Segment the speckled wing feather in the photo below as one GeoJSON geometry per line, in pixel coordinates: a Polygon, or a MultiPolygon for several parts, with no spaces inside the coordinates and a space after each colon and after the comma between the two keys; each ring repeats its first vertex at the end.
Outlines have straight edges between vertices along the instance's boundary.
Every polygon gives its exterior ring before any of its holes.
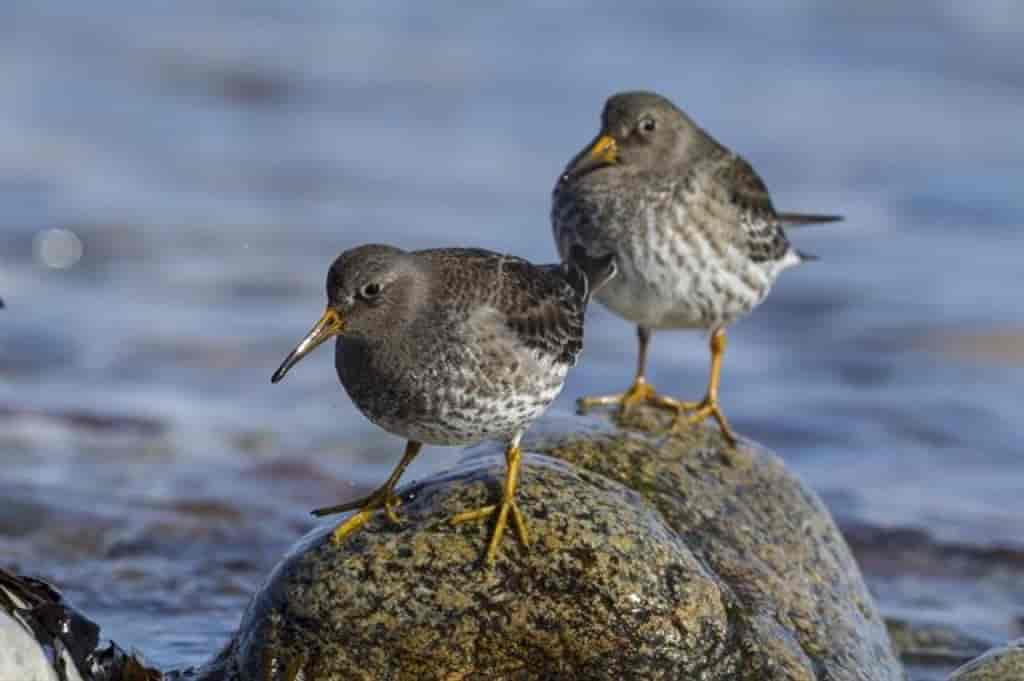
{"type": "Polygon", "coordinates": [[[772,202],[766,186],[749,162],[740,156],[732,153],[727,153],[716,160],[712,167],[713,181],[722,188],[724,197],[737,213],[739,227],[742,231],[750,259],[757,264],[782,260],[790,251],[791,247],[772,202]]]}
{"type": "Polygon", "coordinates": [[[507,290],[508,296],[506,304],[503,308],[509,326],[527,346],[537,351],[557,357],[558,361],[573,366],[582,349],[585,303],[579,291],[573,288],[566,279],[564,267],[556,265],[537,267],[523,261],[518,261],[504,266],[505,275],[518,286],[507,290]]]}
{"type": "Polygon", "coordinates": [[[566,364],[573,365],[582,347],[585,302],[580,294],[568,281],[562,265],[536,266],[520,258],[477,249],[444,249],[444,253],[435,252],[444,272],[444,284],[449,290],[447,295],[464,305],[467,318],[476,311],[472,308],[490,307],[498,312],[498,316],[525,346],[566,364]],[[459,261],[459,267],[445,266],[445,262],[453,264],[455,259],[459,261]]]}

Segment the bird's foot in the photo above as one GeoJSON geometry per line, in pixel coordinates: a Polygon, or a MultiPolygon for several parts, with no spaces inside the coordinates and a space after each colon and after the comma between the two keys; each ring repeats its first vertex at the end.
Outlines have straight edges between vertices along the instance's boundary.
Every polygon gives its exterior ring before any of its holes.
{"type": "Polygon", "coordinates": [[[711,416],[718,422],[722,436],[730,446],[736,446],[737,438],[728,423],[715,398],[706,397],[698,402],[677,402],[679,412],[672,426],[672,432],[679,432],[685,428],[701,423],[711,416]]]}
{"type": "Polygon", "coordinates": [[[312,514],[319,517],[356,510],[358,511],[336,527],[332,533],[332,542],[336,544],[342,543],[346,537],[353,533],[366,524],[377,510],[383,509],[389,520],[396,524],[400,524],[401,520],[395,510],[402,502],[392,488],[386,486],[376,490],[367,496],[347,503],[329,507],[324,507],[313,510],[312,514]]]}
{"type": "Polygon", "coordinates": [[[529,545],[529,536],[524,518],[516,502],[512,499],[506,499],[499,504],[486,506],[478,509],[457,514],[450,519],[451,524],[455,525],[470,522],[485,520],[497,513],[497,518],[493,532],[486,555],[486,562],[491,564],[495,561],[498,549],[508,522],[508,516],[511,514],[520,543],[525,547],[529,545]]]}
{"type": "Polygon", "coordinates": [[[582,414],[595,407],[619,405],[620,415],[624,415],[638,404],[648,404],[660,408],[678,411],[682,408],[682,403],[677,400],[658,394],[654,387],[643,378],[639,376],[626,391],[617,394],[587,397],[580,398],[577,402],[578,411],[582,414]]]}

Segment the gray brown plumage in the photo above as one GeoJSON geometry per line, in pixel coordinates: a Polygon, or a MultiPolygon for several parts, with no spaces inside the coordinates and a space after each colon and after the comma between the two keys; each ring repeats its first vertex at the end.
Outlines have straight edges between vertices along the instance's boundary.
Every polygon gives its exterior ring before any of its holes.
{"type": "MultiPolygon", "coordinates": [[[[338,377],[355,404],[368,419],[388,431],[410,440],[404,457],[386,484],[360,501],[314,512],[320,515],[359,508],[360,512],[338,527],[334,537],[339,540],[365,522],[374,509],[383,508],[393,517],[395,483],[422,443],[445,445],[467,444],[484,439],[502,439],[510,443],[507,455],[511,479],[518,466],[518,443],[527,425],[543,412],[560,391],[566,374],[582,350],[584,314],[591,293],[615,274],[612,256],[590,259],[579,248],[572,252],[564,265],[536,266],[519,258],[477,249],[450,248],[408,252],[390,246],[366,245],[342,253],[331,266],[326,281],[328,307],[319,322],[285,360],[271,379],[276,383],[297,362],[327,338],[337,336],[335,361],[338,377]]],[[[522,540],[526,540],[525,526],[512,497],[508,495],[494,510],[500,518],[487,556],[493,560],[507,514],[511,512],[522,540]]],[[[473,515],[455,520],[477,520],[491,513],[473,515]]]]}
{"type": "Polygon", "coordinates": [[[725,346],[724,329],[763,301],[779,273],[810,258],[792,247],[782,225],[836,221],[840,216],[779,213],[774,208],[766,186],[750,164],[711,137],[665,97],[650,92],[626,92],[607,99],[598,137],[570,162],[554,187],[551,217],[556,244],[564,257],[574,245],[582,245],[591,256],[614,254],[619,268],[618,277],[596,295],[599,301],[620,316],[637,324],[640,349],[637,373],[632,387],[622,394],[582,400],[581,406],[618,403],[625,408],[642,400],[694,414],[690,422],[714,415],[728,439],[735,440],[717,404],[718,371],[725,346]],[[645,380],[646,349],[653,329],[702,328],[712,332],[712,375],[706,397],[698,403],[683,403],[659,396],[645,380]]]}

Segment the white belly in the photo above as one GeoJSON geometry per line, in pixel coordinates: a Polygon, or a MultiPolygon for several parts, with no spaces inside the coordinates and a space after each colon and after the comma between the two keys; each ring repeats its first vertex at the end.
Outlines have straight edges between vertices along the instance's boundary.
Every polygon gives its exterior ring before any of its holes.
{"type": "MultiPolygon", "coordinates": [[[[731,247],[724,247],[724,259],[714,252],[699,234],[666,240],[633,231],[631,238],[619,242],[619,274],[597,292],[596,297],[604,305],[623,318],[651,329],[717,328],[725,326],[750,312],[767,294],[776,273],[751,262],[746,255],[731,247]]],[[[648,231],[656,228],[647,224],[648,231]]]]}
{"type": "Polygon", "coordinates": [[[457,402],[449,400],[451,406],[428,418],[417,419],[401,422],[392,422],[385,419],[375,419],[376,424],[388,431],[407,439],[440,446],[457,446],[473,444],[483,440],[506,440],[523,431],[543,413],[560,392],[563,385],[559,384],[535,396],[522,396],[503,399],[472,398],[473,409],[462,409],[457,402]]]}

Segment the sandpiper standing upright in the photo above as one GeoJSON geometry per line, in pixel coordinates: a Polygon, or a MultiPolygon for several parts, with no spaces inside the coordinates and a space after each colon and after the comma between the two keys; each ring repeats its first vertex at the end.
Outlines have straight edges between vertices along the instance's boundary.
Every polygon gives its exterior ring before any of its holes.
{"type": "Polygon", "coordinates": [[[726,327],[762,303],[779,273],[812,257],[793,249],[782,225],[836,221],[840,216],[781,213],[775,211],[765,185],[749,163],[716,141],[668,99],[651,92],[624,92],[610,97],[604,105],[599,136],[570,162],[553,189],[552,226],[559,251],[564,258],[575,245],[582,245],[591,257],[614,253],[619,274],[595,296],[615,314],[637,324],[639,349],[634,383],[621,394],[582,398],[579,408],[618,404],[624,410],[642,401],[676,411],[675,426],[715,417],[726,440],[737,441],[717,401],[722,358],[726,345],[726,327]],[[706,395],[698,402],[685,402],[659,395],[645,378],[646,353],[653,330],[703,328],[710,332],[711,368],[706,395]]]}

